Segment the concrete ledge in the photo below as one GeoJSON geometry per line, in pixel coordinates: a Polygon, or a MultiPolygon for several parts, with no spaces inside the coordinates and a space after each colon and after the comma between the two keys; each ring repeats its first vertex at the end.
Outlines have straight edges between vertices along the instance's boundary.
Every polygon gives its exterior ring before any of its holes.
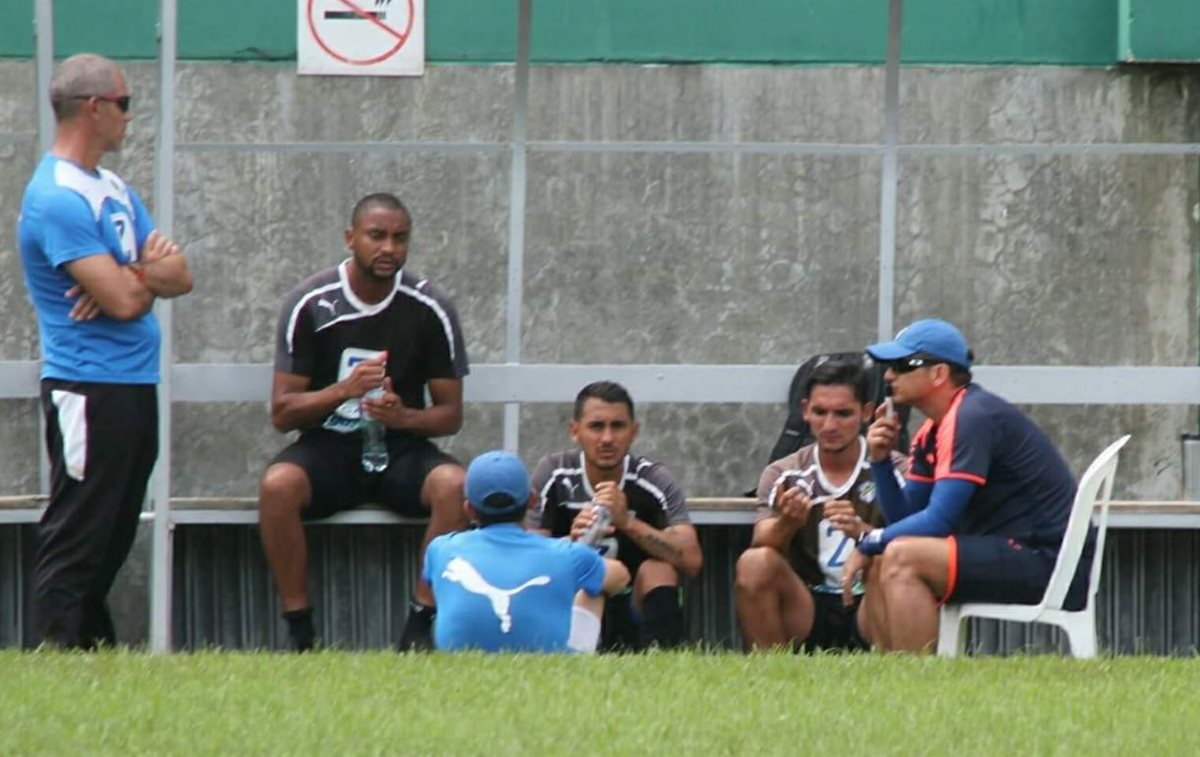
{"type": "MultiPolygon", "coordinates": [[[[1200,529],[1200,501],[1164,501],[1114,500],[1110,505],[1109,528],[1154,529],[1200,529]]],[[[257,499],[253,497],[178,497],[171,500],[171,521],[173,525],[257,524],[257,499]]],[[[699,525],[741,525],[754,523],[756,500],[752,498],[693,497],[687,501],[694,522],[699,525]]],[[[367,505],[311,523],[341,525],[422,524],[426,519],[402,517],[380,506],[367,505]]],[[[46,499],[45,495],[0,496],[0,524],[33,523],[39,521],[46,499]]],[[[143,513],[143,521],[153,520],[153,513],[143,513]]]]}

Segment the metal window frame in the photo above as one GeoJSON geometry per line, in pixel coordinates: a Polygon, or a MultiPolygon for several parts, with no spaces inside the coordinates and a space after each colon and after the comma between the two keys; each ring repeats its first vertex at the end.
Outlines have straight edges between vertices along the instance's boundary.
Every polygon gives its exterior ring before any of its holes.
{"type": "MultiPolygon", "coordinates": [[[[900,66],[902,0],[889,0],[883,143],[753,143],[674,141],[540,141],[528,139],[528,108],[533,0],[519,0],[512,131],[508,142],[420,141],[382,142],[175,142],[174,84],[177,58],[177,0],[159,0],[159,102],[154,193],[159,226],[169,235],[174,221],[174,160],[177,152],[198,152],[510,154],[507,295],[504,364],[475,366],[466,391],[468,401],[503,403],[504,447],[516,451],[519,447],[520,407],[522,403],[569,402],[580,384],[602,375],[625,382],[642,402],[778,403],[795,367],[790,365],[545,365],[521,363],[521,324],[527,183],[526,160],[529,153],[846,155],[881,158],[880,201],[878,338],[888,338],[893,330],[897,196],[900,156],[1200,155],[1200,143],[1080,143],[900,144],[900,66]]],[[[170,509],[171,403],[263,400],[270,364],[172,364],[172,309],[169,301],[159,301],[155,310],[163,325],[162,382],[159,392],[160,452],[150,490],[151,509],[144,516],[152,525],[150,646],[154,652],[170,652],[172,519],[170,509]]],[[[1036,404],[1200,404],[1200,367],[1119,366],[978,366],[975,373],[1013,401],[1036,404]]],[[[35,22],[38,131],[0,134],[0,145],[37,141],[45,151],[50,145],[55,127],[47,93],[54,59],[53,0],[34,0],[35,22]]],[[[0,399],[37,397],[38,361],[0,361],[0,399]]],[[[48,490],[45,452],[40,443],[43,491],[48,490]]]]}

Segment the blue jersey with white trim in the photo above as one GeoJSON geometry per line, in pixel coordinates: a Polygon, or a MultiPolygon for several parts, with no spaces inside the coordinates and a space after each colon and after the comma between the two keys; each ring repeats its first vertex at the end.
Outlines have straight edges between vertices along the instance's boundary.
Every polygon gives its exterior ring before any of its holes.
{"type": "Polygon", "coordinates": [[[526,531],[517,524],[497,524],[474,530],[438,536],[427,546],[422,577],[431,584],[438,609],[434,627],[435,646],[440,650],[472,649],[493,652],[567,652],[574,598],[580,589],[590,596],[598,596],[602,589],[606,566],[597,553],[588,547],[526,531]]]}
{"type": "MultiPolygon", "coordinates": [[[[319,390],[344,378],[356,363],[387,350],[388,355],[387,376],[391,378],[394,389],[408,408],[426,407],[425,389],[430,380],[465,377],[469,368],[457,312],[448,298],[427,279],[405,270],[396,275],[392,292],[379,303],[365,303],[357,297],[349,284],[347,267],[353,262],[347,261],[309,277],[286,297],[277,328],[275,371],[310,378],[309,390],[319,390]]],[[[343,433],[356,432],[360,423],[357,397],[340,405],[322,424],[327,429],[343,433]]],[[[404,435],[398,431],[389,431],[389,435],[404,435]]]]}
{"type": "Polygon", "coordinates": [[[138,195],[113,173],[102,168],[93,172],[49,153],[43,157],[26,188],[18,224],[18,246],[30,299],[37,314],[43,361],[41,378],[119,384],[156,384],[159,380],[160,328],[152,311],[135,319],[121,322],[102,314],[92,320],[76,321],[69,316],[75,301],[64,294],[77,283],[66,268],[70,262],[96,255],[110,255],[121,266],[137,261],[154,224],[138,195]]]}

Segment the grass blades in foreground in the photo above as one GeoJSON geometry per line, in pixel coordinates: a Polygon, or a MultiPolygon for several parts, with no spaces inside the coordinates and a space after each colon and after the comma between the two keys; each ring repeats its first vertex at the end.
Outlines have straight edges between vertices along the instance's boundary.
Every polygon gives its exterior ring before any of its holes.
{"type": "Polygon", "coordinates": [[[1133,657],[1078,661],[1053,657],[938,659],[870,655],[818,656],[664,653],[641,656],[506,656],[324,652],[312,655],[207,653],[156,656],[128,650],[95,654],[0,651],[0,754],[139,753],[195,754],[344,753],[539,754],[543,753],[846,754],[1002,754],[1009,753],[1200,754],[1200,660],[1133,657]]]}

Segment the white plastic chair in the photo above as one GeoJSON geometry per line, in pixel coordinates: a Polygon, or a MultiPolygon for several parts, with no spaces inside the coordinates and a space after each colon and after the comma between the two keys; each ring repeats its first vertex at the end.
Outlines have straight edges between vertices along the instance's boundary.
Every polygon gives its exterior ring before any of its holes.
{"type": "Polygon", "coordinates": [[[938,643],[938,655],[952,657],[965,653],[967,619],[971,617],[1030,623],[1044,623],[1060,627],[1066,633],[1071,654],[1078,659],[1095,657],[1097,648],[1094,602],[1102,566],[1110,500],[1119,452],[1131,437],[1127,435],[1114,442],[1093,461],[1081,478],[1055,566],[1041,602],[1035,605],[979,603],[945,605],[941,608],[938,643]],[[1099,508],[1095,548],[1084,607],[1077,611],[1064,610],[1063,605],[1082,552],[1095,507],[1099,508]]]}

